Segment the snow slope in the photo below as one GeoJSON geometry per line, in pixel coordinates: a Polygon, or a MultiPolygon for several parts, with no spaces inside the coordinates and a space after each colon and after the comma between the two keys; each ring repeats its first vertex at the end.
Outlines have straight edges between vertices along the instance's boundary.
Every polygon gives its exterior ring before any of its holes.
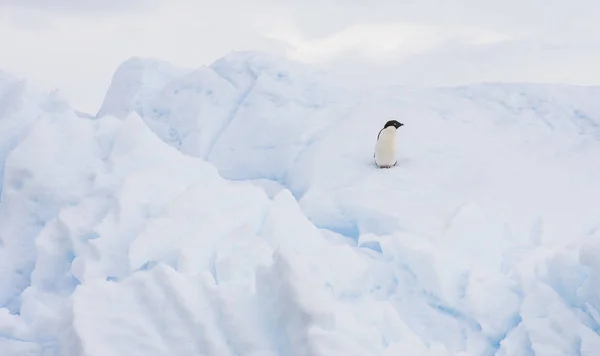
{"type": "Polygon", "coordinates": [[[551,85],[493,84],[421,90],[404,88],[372,90],[350,87],[324,73],[258,53],[232,53],[206,68],[180,69],[156,59],[132,58],[117,70],[102,107],[95,119],[80,115],[53,96],[33,95],[24,103],[4,80],[0,85],[5,98],[0,109],[22,103],[14,114],[1,116],[5,158],[0,215],[0,350],[6,355],[416,355],[594,355],[600,347],[600,206],[600,103],[600,88],[551,85]],[[373,170],[372,150],[379,127],[391,116],[407,124],[399,130],[399,165],[391,170],[373,170]]]}

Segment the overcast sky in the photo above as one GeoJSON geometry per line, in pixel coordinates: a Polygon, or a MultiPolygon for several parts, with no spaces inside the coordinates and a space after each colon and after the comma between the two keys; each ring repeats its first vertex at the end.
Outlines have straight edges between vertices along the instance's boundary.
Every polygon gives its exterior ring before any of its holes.
{"type": "Polygon", "coordinates": [[[600,1],[590,0],[324,0],[257,0],[253,1],[231,0],[0,0],[0,69],[27,79],[45,89],[59,88],[76,108],[92,113],[97,112],[116,66],[133,55],[157,57],[183,66],[195,67],[206,65],[233,50],[257,50],[285,55],[291,59],[326,67],[361,80],[368,79],[386,84],[431,85],[447,85],[485,81],[522,81],[600,84],[600,21],[596,20],[600,9],[600,1]]]}

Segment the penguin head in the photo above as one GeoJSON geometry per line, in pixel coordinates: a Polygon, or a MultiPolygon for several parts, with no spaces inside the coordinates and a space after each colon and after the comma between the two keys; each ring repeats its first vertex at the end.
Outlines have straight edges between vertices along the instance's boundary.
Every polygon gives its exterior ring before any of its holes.
{"type": "Polygon", "coordinates": [[[389,122],[388,120],[384,126],[384,129],[391,126],[395,127],[397,129],[405,124],[399,122],[395,120],[389,120],[389,122]]]}

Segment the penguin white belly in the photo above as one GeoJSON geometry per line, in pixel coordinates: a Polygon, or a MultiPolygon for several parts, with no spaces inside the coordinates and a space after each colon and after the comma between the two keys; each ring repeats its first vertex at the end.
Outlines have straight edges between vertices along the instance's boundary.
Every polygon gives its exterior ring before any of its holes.
{"type": "Polygon", "coordinates": [[[397,159],[396,156],[396,129],[393,127],[389,127],[382,130],[379,135],[379,138],[376,143],[375,152],[375,162],[379,167],[386,166],[390,167],[396,164],[397,159]]]}

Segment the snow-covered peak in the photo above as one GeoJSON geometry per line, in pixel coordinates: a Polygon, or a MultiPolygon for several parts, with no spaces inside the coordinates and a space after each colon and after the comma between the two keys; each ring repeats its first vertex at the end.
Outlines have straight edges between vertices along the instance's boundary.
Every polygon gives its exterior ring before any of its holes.
{"type": "Polygon", "coordinates": [[[152,58],[133,57],[122,63],[115,72],[101,108],[97,116],[112,115],[123,117],[134,111],[144,116],[143,102],[151,99],[167,85],[171,87],[181,79],[183,88],[188,87],[193,80],[196,85],[208,87],[214,86],[214,79],[207,74],[202,77],[197,73],[204,73],[209,70],[213,71],[224,80],[229,82],[240,92],[246,92],[258,77],[266,77],[295,85],[311,81],[314,86],[316,81],[322,82],[329,76],[325,73],[286,59],[258,52],[248,51],[241,51],[231,53],[217,60],[208,67],[200,66],[194,69],[177,67],[168,62],[152,58]],[[210,81],[204,84],[204,80],[210,81]]]}
{"type": "Polygon", "coordinates": [[[112,115],[120,118],[124,118],[136,109],[140,101],[147,100],[153,91],[161,88],[173,79],[184,75],[191,70],[187,69],[178,68],[167,62],[153,58],[146,58],[135,56],[122,63],[117,69],[114,74],[109,88],[99,111],[97,117],[112,115]]]}
{"type": "MultiPolygon", "coordinates": [[[[5,159],[11,150],[27,135],[29,131],[40,118],[47,116],[59,115],[73,113],[69,104],[60,94],[58,90],[45,92],[30,84],[26,81],[18,78],[10,74],[0,71],[0,178],[3,176],[5,159]]],[[[3,190],[3,181],[0,179],[0,198],[3,190]]]]}
{"type": "Polygon", "coordinates": [[[176,68],[167,63],[153,59],[133,58],[122,64],[115,74],[98,116],[112,115],[121,118],[133,112],[141,116],[151,129],[164,141],[191,156],[209,157],[220,136],[227,133],[229,126],[248,125],[254,126],[250,131],[246,128],[242,130],[248,136],[270,120],[276,120],[282,124],[290,124],[313,130],[316,126],[303,123],[304,110],[315,110],[345,94],[339,87],[336,92],[326,82],[327,77],[309,67],[280,58],[255,52],[234,52],[216,61],[208,67],[202,66],[196,69],[176,68]],[[238,121],[239,112],[243,112],[247,109],[261,110],[251,104],[257,99],[267,101],[285,109],[289,103],[296,104],[298,111],[272,117],[265,112],[266,116],[257,116],[258,122],[238,121]]]}
{"type": "Polygon", "coordinates": [[[243,84],[256,78],[263,76],[296,84],[309,81],[318,81],[322,84],[329,76],[326,72],[277,56],[254,51],[240,51],[238,52],[233,52],[215,61],[215,62],[209,66],[223,77],[239,85],[240,88],[247,87],[243,84]]]}
{"type": "Polygon", "coordinates": [[[289,61],[257,52],[246,51],[232,53],[219,59],[208,67],[200,66],[194,69],[177,67],[170,63],[154,58],[132,57],[121,64],[114,73],[110,86],[97,116],[113,115],[122,119],[133,111],[144,116],[143,102],[149,100],[166,86],[180,79],[184,81],[183,86],[189,86],[191,81],[195,81],[197,85],[211,86],[209,74],[204,74],[204,79],[208,79],[210,83],[203,83],[203,78],[197,74],[207,72],[210,68],[224,80],[228,81],[240,91],[246,91],[249,85],[260,75],[273,75],[284,78],[292,67],[301,67],[289,61]]]}

